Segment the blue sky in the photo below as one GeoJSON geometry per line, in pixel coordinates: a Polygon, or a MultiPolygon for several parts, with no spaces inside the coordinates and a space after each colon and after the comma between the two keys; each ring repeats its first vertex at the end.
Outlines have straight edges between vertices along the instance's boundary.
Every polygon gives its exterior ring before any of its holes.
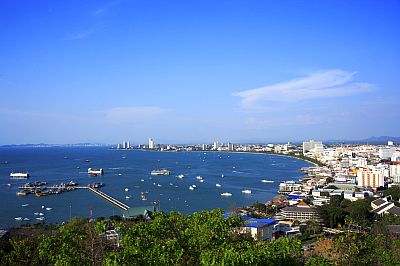
{"type": "Polygon", "coordinates": [[[360,139],[375,135],[400,136],[400,87],[400,1],[196,1],[18,1],[10,0],[0,2],[0,144],[23,143],[63,143],[94,142],[115,143],[125,140],[143,144],[150,136],[158,142],[173,143],[228,141],[240,142],[253,141],[295,141],[309,139],[360,139]]]}

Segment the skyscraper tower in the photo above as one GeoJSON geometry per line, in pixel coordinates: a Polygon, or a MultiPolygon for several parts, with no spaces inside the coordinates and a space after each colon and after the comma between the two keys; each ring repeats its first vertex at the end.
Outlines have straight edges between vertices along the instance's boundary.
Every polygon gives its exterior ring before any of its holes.
{"type": "Polygon", "coordinates": [[[149,149],[154,149],[155,145],[154,140],[151,138],[149,138],[148,143],[149,149]]]}

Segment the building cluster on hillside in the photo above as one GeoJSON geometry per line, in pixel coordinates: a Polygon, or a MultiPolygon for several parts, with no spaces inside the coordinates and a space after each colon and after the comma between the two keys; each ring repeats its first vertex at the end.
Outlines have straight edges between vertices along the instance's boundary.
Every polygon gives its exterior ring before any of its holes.
{"type": "MultiPolygon", "coordinates": [[[[250,229],[254,238],[274,239],[282,235],[287,236],[301,234],[298,225],[306,222],[313,221],[318,223],[322,221],[317,207],[329,203],[332,196],[341,196],[345,199],[352,201],[363,200],[367,198],[373,198],[371,205],[373,213],[381,216],[387,214],[400,215],[400,209],[390,197],[382,197],[382,191],[393,186],[400,186],[400,148],[389,141],[387,145],[334,145],[326,146],[318,141],[307,141],[301,147],[288,144],[271,146],[275,153],[283,153],[300,154],[307,158],[312,158],[326,165],[304,168],[300,170],[306,174],[303,179],[286,181],[279,184],[279,192],[281,196],[275,198],[267,203],[267,207],[275,210],[274,214],[269,216],[273,219],[262,225],[258,223],[258,229],[250,229]]],[[[253,210],[249,212],[248,207],[238,211],[245,214],[262,217],[264,215],[253,210]]],[[[333,233],[333,229],[324,229],[333,233]]]]}
{"type": "Polygon", "coordinates": [[[299,145],[289,143],[281,144],[234,144],[230,142],[224,143],[216,141],[210,144],[176,145],[166,145],[156,144],[153,138],[149,138],[148,143],[144,145],[131,146],[128,140],[118,145],[116,149],[146,149],[162,151],[225,151],[248,152],[260,152],[293,156],[313,162],[315,166],[300,169],[304,174],[303,179],[286,181],[279,184],[279,196],[266,203],[267,208],[275,210],[274,214],[266,218],[264,214],[245,207],[237,211],[244,217],[245,225],[241,230],[249,233],[257,240],[271,240],[283,236],[296,236],[301,234],[299,224],[311,221],[318,223],[322,221],[316,207],[329,203],[331,197],[337,195],[351,201],[363,200],[371,197],[376,198],[371,202],[372,212],[378,215],[392,214],[400,216],[400,208],[395,205],[391,198],[382,198],[382,190],[394,186],[400,186],[400,147],[395,145],[390,141],[385,145],[325,145],[320,141],[306,141],[299,145]]]}

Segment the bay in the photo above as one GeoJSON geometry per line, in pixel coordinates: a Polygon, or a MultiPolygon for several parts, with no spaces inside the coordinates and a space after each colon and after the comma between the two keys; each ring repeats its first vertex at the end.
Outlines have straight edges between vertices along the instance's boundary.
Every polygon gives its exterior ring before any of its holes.
{"type": "Polygon", "coordinates": [[[160,209],[165,212],[176,211],[186,214],[207,209],[221,208],[227,211],[250,204],[256,201],[265,202],[277,194],[279,183],[286,180],[295,180],[304,177],[299,168],[310,166],[307,162],[289,157],[261,154],[222,152],[166,152],[131,150],[112,150],[106,147],[0,147],[0,228],[7,228],[27,223],[39,222],[37,213],[42,213],[46,223],[59,224],[73,216],[93,217],[108,217],[112,215],[122,215],[122,210],[90,191],[82,189],[56,195],[37,197],[33,195],[17,196],[18,187],[28,182],[45,181],[51,184],[66,183],[72,180],[84,186],[94,182],[102,182],[106,185],[101,190],[132,207],[148,205],[156,201],[160,201],[160,209]],[[27,180],[11,180],[8,175],[12,172],[28,171],[32,176],[27,180]],[[150,176],[151,170],[162,168],[172,171],[170,176],[150,176]],[[104,169],[104,175],[95,177],[88,176],[87,171],[88,167],[104,169]],[[141,199],[141,192],[148,192],[146,202],[141,199]],[[243,194],[242,189],[250,189],[252,194],[243,194]],[[229,197],[220,196],[225,191],[233,195],[229,197]],[[200,183],[196,176],[203,176],[204,182],[200,183]],[[274,183],[262,183],[263,179],[274,181],[274,183]],[[190,185],[196,185],[196,190],[189,190],[190,185]],[[18,222],[15,217],[28,218],[18,222]],[[183,179],[176,177],[181,174],[185,175],[183,179]],[[217,182],[222,187],[216,187],[217,182]]]}

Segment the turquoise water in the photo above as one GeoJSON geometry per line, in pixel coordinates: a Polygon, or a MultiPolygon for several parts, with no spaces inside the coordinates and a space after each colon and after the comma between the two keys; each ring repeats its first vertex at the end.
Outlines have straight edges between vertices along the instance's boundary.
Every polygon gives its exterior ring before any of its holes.
{"type": "Polygon", "coordinates": [[[261,154],[214,152],[155,152],[132,150],[127,151],[113,150],[103,147],[79,147],[19,148],[0,148],[0,229],[22,224],[39,222],[36,218],[35,212],[43,213],[46,223],[59,223],[68,220],[70,216],[97,217],[108,217],[112,215],[121,215],[122,211],[110,203],[91,192],[83,189],[57,195],[37,197],[33,195],[23,196],[15,196],[19,186],[27,182],[46,181],[50,184],[65,183],[73,180],[81,185],[97,182],[105,183],[103,191],[132,207],[147,205],[159,200],[161,211],[178,211],[185,214],[206,209],[222,208],[227,211],[259,201],[264,202],[276,195],[280,180],[296,180],[304,176],[298,169],[311,164],[292,158],[261,154]],[[13,171],[28,171],[32,176],[27,180],[11,180],[8,175],[13,171]],[[171,176],[151,176],[150,171],[158,168],[165,168],[171,171],[171,176]],[[104,176],[91,177],[86,174],[89,167],[96,168],[104,168],[104,176]],[[148,190],[147,201],[142,201],[140,193],[148,190]],[[242,193],[243,188],[252,190],[252,194],[248,195],[242,193]],[[15,217],[29,218],[29,221],[15,221],[15,217]],[[232,193],[232,197],[221,197],[222,192],[232,193]],[[273,180],[275,183],[261,183],[262,179],[273,180]],[[205,181],[201,184],[195,177],[200,175],[205,181]],[[194,191],[189,190],[189,186],[194,184],[198,187],[194,191]],[[181,174],[185,175],[183,179],[176,178],[181,174]],[[216,187],[216,183],[222,184],[220,188],[216,187]],[[10,183],[11,187],[6,186],[10,183]]]}

